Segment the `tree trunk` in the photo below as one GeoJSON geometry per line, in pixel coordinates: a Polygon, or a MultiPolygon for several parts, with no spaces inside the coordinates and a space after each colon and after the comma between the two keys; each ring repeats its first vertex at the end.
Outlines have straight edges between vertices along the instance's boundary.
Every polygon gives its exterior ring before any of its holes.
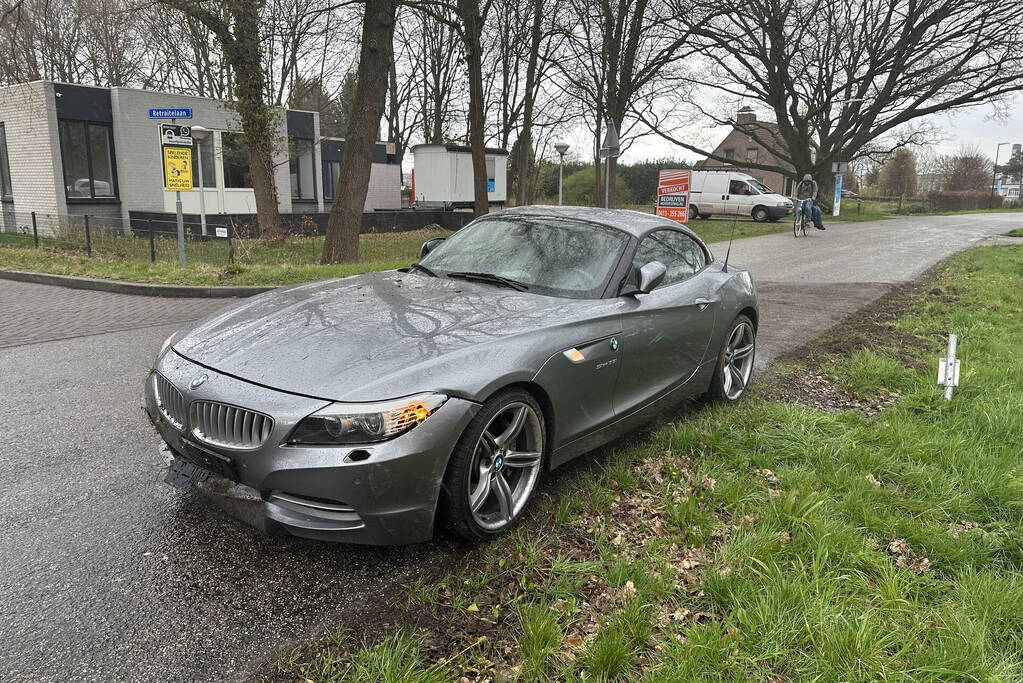
{"type": "Polygon", "coordinates": [[[538,57],[542,35],[542,24],[544,4],[544,0],[536,0],[530,4],[533,13],[530,38],[530,50],[527,68],[522,128],[519,139],[518,150],[519,154],[518,165],[518,172],[517,205],[522,206],[529,203],[530,195],[529,189],[530,181],[530,158],[532,150],[532,134],[533,112],[535,97],[535,85],[538,57]]]}
{"type": "Polygon", "coordinates": [[[483,19],[480,13],[479,3],[475,0],[458,0],[458,11],[462,26],[465,45],[467,69],[469,82],[469,140],[473,165],[474,205],[474,212],[477,217],[489,212],[487,189],[486,159],[484,129],[485,123],[483,86],[482,81],[482,59],[481,40],[483,19]]]}
{"type": "Polygon", "coordinates": [[[393,38],[398,0],[373,0],[367,3],[363,23],[361,50],[354,108],[349,122],[337,189],[328,225],[322,261],[326,263],[354,262],[358,259],[359,239],[374,150],[380,122],[384,109],[390,63],[392,58],[393,38]]]}
{"type": "Polygon", "coordinates": [[[282,233],[278,193],[274,176],[274,150],[279,122],[278,114],[267,104],[265,97],[265,74],[261,61],[259,4],[237,0],[229,5],[233,23],[234,40],[224,48],[235,72],[237,107],[249,149],[250,171],[255,198],[257,218],[261,235],[276,236],[282,233]]]}

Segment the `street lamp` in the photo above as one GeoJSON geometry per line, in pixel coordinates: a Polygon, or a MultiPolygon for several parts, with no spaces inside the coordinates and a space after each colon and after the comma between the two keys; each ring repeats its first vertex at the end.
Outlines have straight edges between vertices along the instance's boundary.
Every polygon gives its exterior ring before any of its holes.
{"type": "Polygon", "coordinates": [[[992,174],[992,180],[989,198],[989,210],[993,209],[993,200],[999,156],[1001,146],[1009,145],[1009,142],[1003,142],[997,144],[996,150],[996,154],[992,174]]]}
{"type": "Polygon", "coordinates": [[[198,179],[200,210],[200,231],[204,237],[207,233],[205,204],[201,147],[204,140],[207,139],[211,131],[203,126],[196,125],[191,127],[191,137],[198,143],[196,148],[198,179]]]}
{"type": "Polygon", "coordinates": [[[553,145],[560,158],[559,165],[559,187],[558,204],[559,206],[563,205],[563,171],[564,157],[570,146],[566,143],[560,142],[553,145]]]}

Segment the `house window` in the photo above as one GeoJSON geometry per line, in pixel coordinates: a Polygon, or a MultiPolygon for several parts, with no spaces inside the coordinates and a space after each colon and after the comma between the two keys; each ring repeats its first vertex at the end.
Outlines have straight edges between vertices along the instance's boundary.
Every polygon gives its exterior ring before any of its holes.
{"type": "Polygon", "coordinates": [[[289,159],[291,190],[292,198],[298,200],[316,200],[314,177],[314,163],[313,144],[312,140],[292,137],[289,146],[289,159]]]}
{"type": "Polygon", "coordinates": [[[0,199],[9,200],[13,198],[10,171],[5,129],[4,125],[0,122],[0,199]]]}
{"type": "Polygon", "coordinates": [[[723,149],[723,154],[724,158],[729,159],[735,159],[735,153],[734,149],[730,148],[723,149]]]}
{"type": "Polygon", "coordinates": [[[61,120],[59,124],[60,143],[66,194],[67,199],[108,199],[117,197],[116,179],[114,169],[112,132],[110,125],[79,121],[61,120]]]}
{"type": "Polygon", "coordinates": [[[224,175],[224,188],[252,188],[252,178],[249,163],[249,151],[244,134],[225,132],[221,134],[224,175]]]}
{"type": "Polygon", "coordinates": [[[323,167],[324,195],[325,199],[332,200],[338,183],[340,172],[341,162],[324,160],[322,163],[323,167]]]}
{"type": "MultiPolygon", "coordinates": [[[[201,161],[202,176],[204,189],[216,187],[216,177],[213,144],[213,134],[208,134],[206,138],[201,142],[193,138],[193,159],[197,156],[201,161]]],[[[196,173],[193,173],[193,188],[199,188],[199,182],[198,165],[196,165],[196,173]]]]}
{"type": "Polygon", "coordinates": [[[747,163],[758,163],[758,155],[759,151],[757,147],[753,147],[747,149],[747,163]]]}

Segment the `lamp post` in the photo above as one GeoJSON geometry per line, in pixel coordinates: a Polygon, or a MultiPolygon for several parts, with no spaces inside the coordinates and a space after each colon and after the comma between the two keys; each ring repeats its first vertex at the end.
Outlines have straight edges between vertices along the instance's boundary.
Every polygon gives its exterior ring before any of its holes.
{"type": "Polygon", "coordinates": [[[559,206],[563,205],[563,167],[565,154],[570,147],[567,143],[559,142],[553,146],[559,155],[559,178],[558,201],[559,206]]]}
{"type": "Polygon", "coordinates": [[[993,209],[993,200],[999,156],[1001,146],[1009,145],[1009,142],[1001,142],[996,147],[996,154],[992,174],[992,180],[989,198],[989,210],[993,209]]]}
{"type": "Polygon", "coordinates": [[[198,179],[200,210],[200,229],[201,235],[206,236],[207,232],[202,161],[202,154],[201,150],[203,141],[207,139],[211,131],[204,127],[196,125],[191,128],[192,137],[197,143],[196,148],[198,179]]]}

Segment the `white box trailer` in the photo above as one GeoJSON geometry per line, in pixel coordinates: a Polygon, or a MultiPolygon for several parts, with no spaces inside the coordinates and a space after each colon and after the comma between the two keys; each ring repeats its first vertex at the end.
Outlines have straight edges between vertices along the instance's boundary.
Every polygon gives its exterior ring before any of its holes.
{"type": "MultiPolygon", "coordinates": [[[[421,144],[413,147],[414,165],[412,183],[414,204],[419,207],[439,207],[448,208],[471,207],[474,203],[473,167],[470,147],[450,144],[421,144]]],[[[508,151],[500,148],[485,148],[488,191],[488,200],[491,204],[502,205],[507,201],[507,171],[508,151]]]]}

